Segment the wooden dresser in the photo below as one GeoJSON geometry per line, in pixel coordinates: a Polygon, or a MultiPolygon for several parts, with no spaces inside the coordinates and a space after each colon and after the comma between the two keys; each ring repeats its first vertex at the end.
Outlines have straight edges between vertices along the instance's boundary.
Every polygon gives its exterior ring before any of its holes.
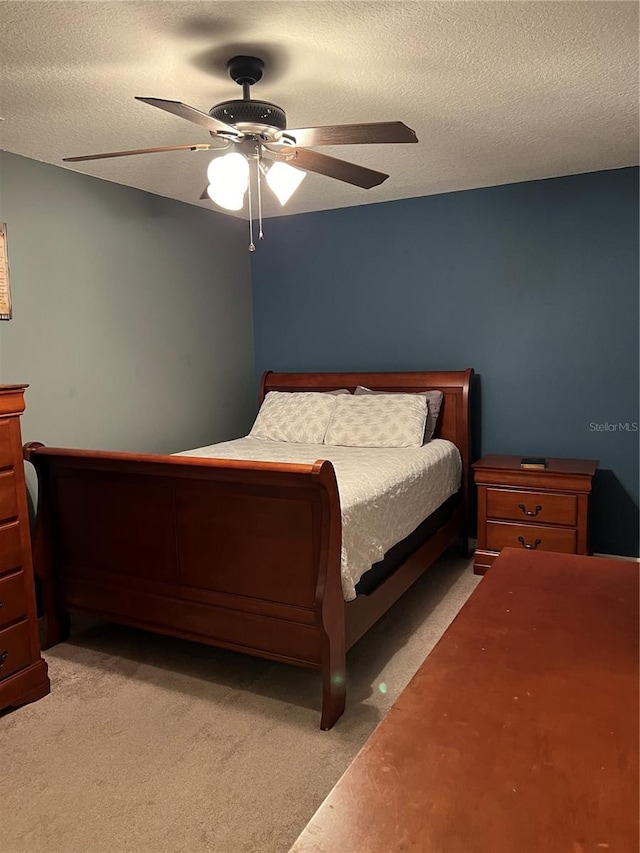
{"type": "Polygon", "coordinates": [[[504,550],[292,847],[291,853],[607,853],[638,853],[639,660],[638,564],[634,562],[510,548],[504,550]]]}
{"type": "Polygon", "coordinates": [[[26,490],[21,441],[20,416],[24,409],[24,385],[0,385],[0,709],[32,702],[48,694],[50,689],[46,662],[41,658],[39,641],[26,490]]]}
{"type": "Polygon", "coordinates": [[[598,461],[578,459],[548,459],[545,469],[522,469],[521,457],[505,455],[487,455],[473,465],[475,482],[478,489],[478,546],[475,553],[474,570],[476,574],[484,574],[504,547],[509,547],[583,555],[589,554],[588,520],[589,498],[598,461]]]}

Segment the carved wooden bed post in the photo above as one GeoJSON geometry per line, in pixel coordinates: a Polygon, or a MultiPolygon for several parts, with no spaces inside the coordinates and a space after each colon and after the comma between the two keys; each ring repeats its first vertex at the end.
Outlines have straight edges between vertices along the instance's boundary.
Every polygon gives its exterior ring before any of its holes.
{"type": "Polygon", "coordinates": [[[326,486],[322,493],[322,515],[324,523],[321,533],[321,550],[315,600],[316,615],[321,633],[322,704],[321,729],[326,730],[331,728],[344,711],[346,698],[345,606],[341,582],[341,514],[333,466],[320,460],[313,465],[321,483],[326,486]]]}
{"type": "MultiPolygon", "coordinates": [[[[47,469],[35,465],[38,484],[38,505],[34,543],[34,568],[39,581],[44,615],[45,632],[42,645],[45,650],[69,638],[70,631],[70,617],[68,612],[60,607],[57,600],[53,562],[54,556],[50,518],[50,503],[44,497],[48,488],[47,469]]],[[[23,446],[23,456],[26,461],[32,462],[32,453],[45,446],[40,442],[30,442],[23,446]]]]}

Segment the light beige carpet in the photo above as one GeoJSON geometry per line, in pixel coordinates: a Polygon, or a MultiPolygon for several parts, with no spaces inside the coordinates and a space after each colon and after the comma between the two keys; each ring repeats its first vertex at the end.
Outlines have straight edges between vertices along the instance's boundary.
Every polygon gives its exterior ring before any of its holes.
{"type": "Polygon", "coordinates": [[[264,853],[285,853],[476,586],[470,562],[446,554],[348,654],[347,710],[331,732],[319,731],[320,676],[316,673],[113,625],[86,623],[66,642],[46,652],[52,684],[50,697],[0,716],[0,847],[4,853],[264,853]]]}

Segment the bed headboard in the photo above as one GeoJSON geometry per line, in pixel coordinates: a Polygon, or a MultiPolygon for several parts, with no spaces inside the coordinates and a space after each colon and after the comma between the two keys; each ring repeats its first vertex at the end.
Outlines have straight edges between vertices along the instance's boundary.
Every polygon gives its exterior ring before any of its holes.
{"type": "Polygon", "coordinates": [[[461,454],[463,466],[463,489],[465,502],[468,503],[471,470],[470,393],[474,372],[471,367],[464,370],[429,372],[415,371],[403,372],[278,373],[269,371],[263,373],[260,390],[260,404],[268,391],[326,391],[346,388],[353,391],[358,384],[375,390],[408,393],[429,390],[441,390],[444,396],[435,436],[450,440],[457,446],[461,454]]]}

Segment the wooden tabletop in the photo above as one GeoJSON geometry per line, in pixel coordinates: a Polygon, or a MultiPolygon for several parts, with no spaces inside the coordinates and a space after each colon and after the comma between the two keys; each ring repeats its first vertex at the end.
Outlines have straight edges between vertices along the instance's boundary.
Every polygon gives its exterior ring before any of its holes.
{"type": "Polygon", "coordinates": [[[638,563],[505,548],[435,648],[292,847],[294,853],[409,853],[634,853],[638,848],[638,563]]]}
{"type": "MultiPolygon", "coordinates": [[[[553,473],[581,475],[593,477],[600,461],[596,460],[569,458],[546,458],[546,467],[541,469],[533,469],[538,473],[553,473]]],[[[471,466],[477,470],[487,469],[504,470],[528,470],[521,467],[522,456],[499,454],[485,455],[471,466]]]]}

